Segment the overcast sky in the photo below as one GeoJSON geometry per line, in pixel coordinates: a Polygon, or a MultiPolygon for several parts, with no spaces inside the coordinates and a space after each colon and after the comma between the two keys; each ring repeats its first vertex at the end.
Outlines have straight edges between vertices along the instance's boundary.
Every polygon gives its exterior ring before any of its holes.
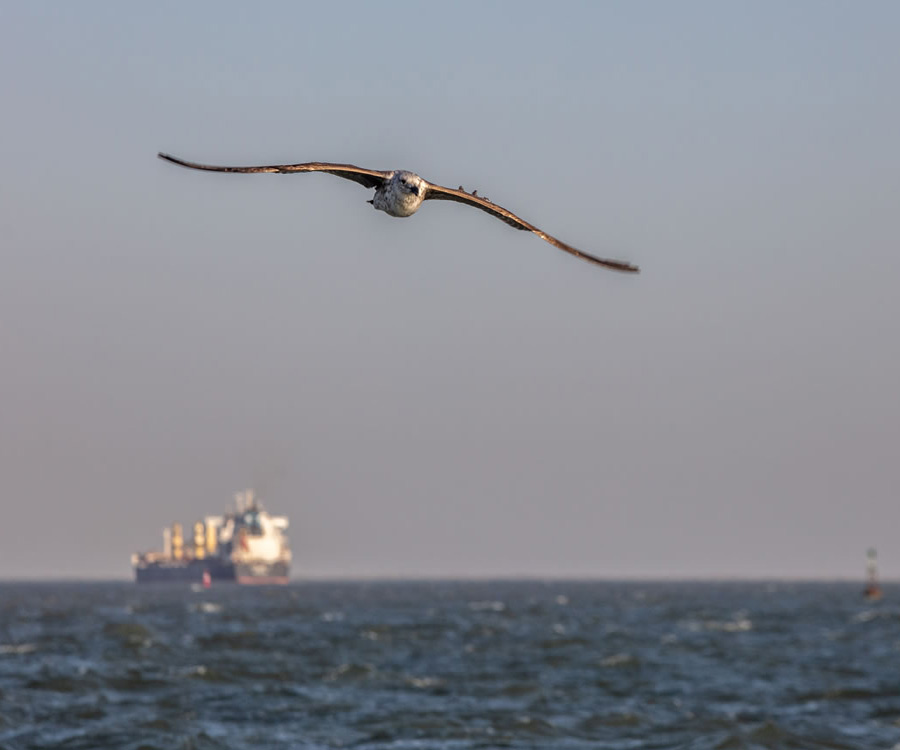
{"type": "Polygon", "coordinates": [[[863,577],[867,547],[878,547],[884,577],[900,577],[900,96],[900,4],[892,2],[350,3],[44,3],[0,1],[0,577],[129,577],[131,552],[160,546],[162,526],[226,510],[235,491],[255,485],[271,511],[290,516],[295,576],[342,576],[863,577]],[[467,206],[434,201],[405,221],[372,210],[369,190],[326,175],[236,175],[189,172],[155,158],[159,150],[208,163],[247,164],[330,160],[379,169],[408,168],[435,182],[474,189],[576,247],[640,264],[643,273],[628,277],[588,265],[467,206]]]}

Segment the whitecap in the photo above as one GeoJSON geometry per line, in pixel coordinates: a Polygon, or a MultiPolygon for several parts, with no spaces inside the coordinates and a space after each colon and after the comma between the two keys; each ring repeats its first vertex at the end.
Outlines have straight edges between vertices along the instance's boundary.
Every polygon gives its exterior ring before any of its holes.
{"type": "Polygon", "coordinates": [[[753,626],[752,621],[747,618],[742,618],[731,621],[728,621],[721,624],[721,629],[726,632],[742,632],[752,630],[753,626]]]}
{"type": "Polygon", "coordinates": [[[439,686],[443,684],[443,680],[435,677],[414,677],[410,676],[406,680],[408,684],[415,688],[424,689],[439,686]]]}
{"type": "Polygon", "coordinates": [[[0,655],[19,655],[31,653],[37,650],[36,644],[26,643],[21,644],[0,644],[0,655]]]}
{"type": "Polygon", "coordinates": [[[622,652],[606,657],[600,661],[600,665],[604,667],[616,667],[626,665],[631,663],[635,660],[630,654],[622,652]]]}

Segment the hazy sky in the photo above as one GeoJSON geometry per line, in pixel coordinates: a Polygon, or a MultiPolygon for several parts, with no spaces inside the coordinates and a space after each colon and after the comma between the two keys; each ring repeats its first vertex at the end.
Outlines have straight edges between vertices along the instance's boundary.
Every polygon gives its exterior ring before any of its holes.
{"type": "Polygon", "coordinates": [[[225,510],[235,490],[255,485],[271,510],[290,516],[296,578],[306,575],[863,576],[866,547],[877,546],[884,577],[900,576],[900,96],[900,4],[893,2],[350,3],[41,3],[0,1],[0,577],[129,577],[131,552],[160,546],[163,525],[225,510]],[[380,169],[407,168],[444,185],[472,187],[578,248],[639,263],[643,274],[626,277],[585,264],[470,207],[435,201],[407,220],[391,219],[365,203],[372,191],[326,175],[232,175],[191,172],[157,160],[158,150],[209,163],[240,164],[332,160],[380,169]]]}

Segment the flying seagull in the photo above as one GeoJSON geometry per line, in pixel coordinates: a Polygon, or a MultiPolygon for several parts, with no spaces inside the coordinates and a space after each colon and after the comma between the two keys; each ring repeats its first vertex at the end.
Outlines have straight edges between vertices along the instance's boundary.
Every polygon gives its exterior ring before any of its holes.
{"type": "Polygon", "coordinates": [[[415,213],[424,200],[450,200],[476,207],[518,229],[532,232],[555,247],[582,259],[614,270],[626,272],[638,272],[640,268],[627,262],[600,258],[579,250],[546,233],[504,208],[481,196],[475,191],[468,193],[461,187],[454,189],[431,183],[414,173],[405,170],[383,171],[367,169],[347,164],[316,162],[283,165],[238,167],[206,165],[180,159],[164,153],[158,153],[159,158],[187,168],[209,171],[239,173],[281,173],[324,172],[357,182],[367,188],[375,188],[374,198],[368,201],[377,209],[395,217],[407,217],[415,213]]]}

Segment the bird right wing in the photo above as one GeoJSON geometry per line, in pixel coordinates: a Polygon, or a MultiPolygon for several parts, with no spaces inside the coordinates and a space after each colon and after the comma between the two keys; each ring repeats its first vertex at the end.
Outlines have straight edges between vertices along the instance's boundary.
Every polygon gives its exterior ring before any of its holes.
{"type": "Polygon", "coordinates": [[[517,229],[530,231],[555,247],[584,260],[617,271],[634,273],[639,272],[639,268],[628,262],[610,259],[600,258],[573,247],[546,233],[537,227],[525,221],[510,211],[498,205],[483,197],[468,193],[461,189],[457,190],[428,182],[425,194],[424,200],[433,199],[455,201],[475,207],[490,214],[517,229]]]}
{"type": "Polygon", "coordinates": [[[188,161],[163,153],[159,153],[158,157],[175,164],[192,169],[221,172],[242,173],[280,173],[285,174],[307,172],[323,172],[335,175],[358,183],[368,188],[376,188],[391,176],[391,172],[366,169],[347,164],[315,162],[266,166],[254,166],[240,167],[207,165],[188,161]]]}

